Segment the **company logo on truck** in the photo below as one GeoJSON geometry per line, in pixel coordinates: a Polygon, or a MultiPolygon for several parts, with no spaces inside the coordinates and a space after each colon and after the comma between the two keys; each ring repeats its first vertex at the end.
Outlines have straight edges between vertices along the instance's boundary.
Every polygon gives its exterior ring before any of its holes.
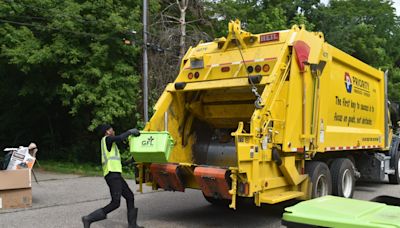
{"type": "Polygon", "coordinates": [[[351,75],[347,72],[345,72],[345,78],[344,76],[346,90],[348,93],[352,93],[353,92],[357,94],[363,95],[369,97],[370,95],[370,87],[369,82],[359,78],[353,75],[354,76],[349,76],[351,75]]]}
{"type": "Polygon", "coordinates": [[[350,73],[345,72],[345,78],[344,76],[346,91],[349,93],[353,92],[352,91],[352,80],[349,74],[350,73]]]}
{"type": "Polygon", "coordinates": [[[142,143],[143,146],[153,146],[153,143],[154,139],[151,135],[147,140],[143,140],[142,143]]]}
{"type": "Polygon", "coordinates": [[[362,90],[369,91],[369,83],[366,81],[358,78],[354,76],[353,77],[352,76],[353,80],[355,87],[356,87],[362,90]]]}

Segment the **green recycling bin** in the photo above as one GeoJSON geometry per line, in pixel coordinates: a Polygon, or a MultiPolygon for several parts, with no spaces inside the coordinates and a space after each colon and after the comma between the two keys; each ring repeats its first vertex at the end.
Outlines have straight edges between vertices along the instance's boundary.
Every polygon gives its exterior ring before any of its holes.
{"type": "Polygon", "coordinates": [[[174,141],[168,132],[164,131],[159,132],[155,131],[141,131],[141,135],[137,137],[130,136],[129,139],[130,151],[133,155],[136,162],[161,163],[167,163],[171,152],[174,145],[174,141]]]}
{"type": "Polygon", "coordinates": [[[290,228],[293,227],[323,227],[346,228],[400,228],[400,207],[396,206],[392,206],[381,203],[331,196],[326,196],[302,202],[301,202],[293,206],[286,208],[282,220],[282,224],[290,228]]]}

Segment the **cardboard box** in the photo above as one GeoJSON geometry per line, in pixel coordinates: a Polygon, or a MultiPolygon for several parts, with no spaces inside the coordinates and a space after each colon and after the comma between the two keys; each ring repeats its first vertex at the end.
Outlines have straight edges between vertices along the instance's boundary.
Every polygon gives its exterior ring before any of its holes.
{"type": "Polygon", "coordinates": [[[29,169],[22,169],[18,170],[6,170],[0,171],[0,190],[16,189],[25,188],[30,188],[31,186],[31,170],[29,169]]]}
{"type": "Polygon", "coordinates": [[[0,192],[0,209],[17,208],[24,208],[31,207],[32,205],[32,189],[30,188],[26,188],[22,189],[2,190],[0,192]]]}

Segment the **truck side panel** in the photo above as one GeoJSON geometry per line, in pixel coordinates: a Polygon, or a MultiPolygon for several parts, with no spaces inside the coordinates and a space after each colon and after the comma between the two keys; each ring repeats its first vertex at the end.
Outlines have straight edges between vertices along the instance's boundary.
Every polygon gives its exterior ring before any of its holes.
{"type": "Polygon", "coordinates": [[[384,148],[384,112],[383,108],[384,96],[384,90],[383,72],[377,70],[367,65],[337,49],[329,45],[329,51],[330,59],[325,73],[321,78],[321,99],[319,125],[318,140],[319,146],[318,151],[344,150],[371,148],[384,148]]]}

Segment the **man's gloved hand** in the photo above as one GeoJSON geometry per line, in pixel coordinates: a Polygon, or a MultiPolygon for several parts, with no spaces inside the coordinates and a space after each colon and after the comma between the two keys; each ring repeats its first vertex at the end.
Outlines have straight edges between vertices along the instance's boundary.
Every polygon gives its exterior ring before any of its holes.
{"type": "Polygon", "coordinates": [[[140,131],[138,129],[134,128],[129,130],[128,130],[130,134],[134,136],[135,137],[140,136],[140,131]]]}

